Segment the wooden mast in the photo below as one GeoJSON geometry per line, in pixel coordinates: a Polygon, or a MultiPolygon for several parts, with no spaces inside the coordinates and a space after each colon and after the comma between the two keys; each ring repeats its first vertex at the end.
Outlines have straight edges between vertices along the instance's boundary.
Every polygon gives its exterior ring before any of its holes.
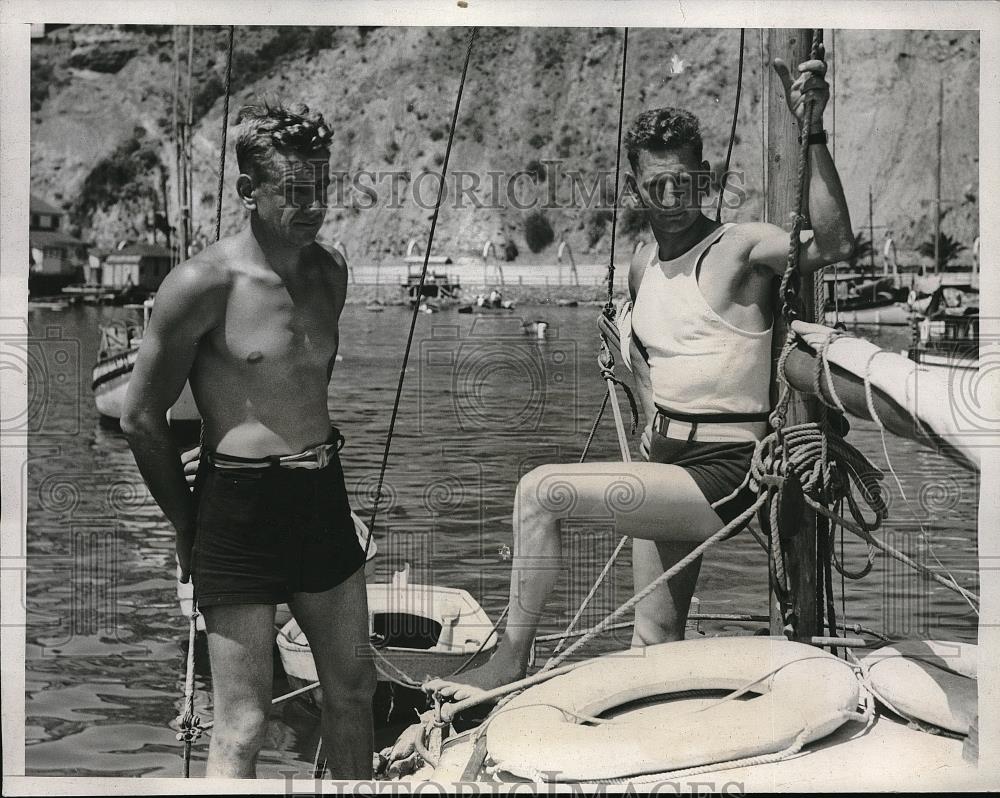
{"type": "MultiPolygon", "coordinates": [[[[789,634],[801,638],[820,634],[816,598],[816,517],[802,500],[800,491],[786,488],[781,511],[782,521],[780,535],[788,555],[786,562],[792,604],[784,611],[772,584],[770,592],[770,630],[772,634],[789,634]]],[[[768,81],[767,106],[767,218],[790,232],[796,193],[798,152],[798,124],[788,109],[781,80],[772,79],[768,81]]],[[[811,29],[770,29],[768,33],[769,62],[776,57],[782,58],[796,77],[798,64],[810,59],[812,36],[811,29]]],[[[793,393],[788,410],[786,426],[815,420],[819,417],[818,400],[793,393]]],[[[802,274],[800,293],[803,320],[815,319],[814,279],[812,275],[802,274]]],[[[788,328],[780,314],[781,302],[775,281],[773,359],[776,364],[788,328]]],[[[777,388],[772,378],[772,407],[777,388]]]]}

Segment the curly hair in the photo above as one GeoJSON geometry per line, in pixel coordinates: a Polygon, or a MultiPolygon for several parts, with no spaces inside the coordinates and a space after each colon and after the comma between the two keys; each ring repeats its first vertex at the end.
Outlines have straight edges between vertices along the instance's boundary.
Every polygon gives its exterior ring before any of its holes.
{"type": "Polygon", "coordinates": [[[264,180],[271,176],[274,155],[282,151],[292,152],[306,156],[328,154],[333,132],[326,123],[321,113],[310,111],[307,105],[301,104],[288,108],[283,105],[264,102],[260,105],[243,106],[238,113],[237,122],[242,128],[236,140],[235,149],[240,172],[251,175],[255,180],[264,180]]]}
{"type": "Polygon", "coordinates": [[[672,107],[649,109],[641,113],[633,121],[625,137],[625,144],[629,162],[634,173],[638,171],[638,155],[640,150],[653,150],[678,149],[689,146],[697,161],[701,162],[703,146],[699,122],[696,116],[685,110],[672,107]]]}

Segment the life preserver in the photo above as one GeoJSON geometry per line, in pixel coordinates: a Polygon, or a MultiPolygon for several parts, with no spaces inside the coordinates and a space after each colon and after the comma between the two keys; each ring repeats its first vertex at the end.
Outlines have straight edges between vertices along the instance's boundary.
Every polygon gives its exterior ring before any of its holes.
{"type": "Polygon", "coordinates": [[[929,640],[902,641],[876,650],[861,660],[868,669],[874,694],[892,710],[910,718],[961,734],[967,734],[978,710],[977,669],[977,646],[965,643],[929,640]]]}
{"type": "Polygon", "coordinates": [[[517,776],[548,781],[592,781],[668,771],[784,751],[802,737],[803,744],[824,737],[842,725],[859,704],[859,682],[848,665],[824,651],[796,642],[752,637],[726,638],[722,637],[675,642],[606,655],[568,673],[528,689],[503,707],[487,727],[487,748],[492,761],[502,770],[517,776]],[[759,678],[750,691],[755,697],[724,701],[713,699],[694,710],[689,702],[671,700],[669,694],[693,690],[734,691],[759,678]],[[663,702],[598,725],[585,725],[579,716],[595,716],[632,702],[662,695],[663,702]]]}

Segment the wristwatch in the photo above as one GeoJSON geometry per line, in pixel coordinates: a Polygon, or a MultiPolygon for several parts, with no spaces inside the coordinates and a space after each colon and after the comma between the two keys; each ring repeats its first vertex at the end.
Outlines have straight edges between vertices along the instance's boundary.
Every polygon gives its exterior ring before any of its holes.
{"type": "MultiPolygon", "coordinates": [[[[807,139],[807,142],[810,146],[818,144],[826,145],[828,140],[826,130],[819,130],[821,131],[810,133],[807,139]]],[[[799,140],[801,144],[802,139],[800,135],[799,140]]]]}

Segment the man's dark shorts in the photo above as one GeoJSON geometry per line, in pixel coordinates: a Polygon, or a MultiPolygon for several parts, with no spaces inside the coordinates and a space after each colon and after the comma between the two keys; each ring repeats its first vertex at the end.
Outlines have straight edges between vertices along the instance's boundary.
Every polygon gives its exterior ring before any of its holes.
{"type": "MultiPolygon", "coordinates": [[[[649,462],[674,464],[684,468],[692,477],[710,504],[728,496],[739,487],[747,475],[756,443],[690,442],[669,437],[654,431],[652,435],[649,456],[649,462]]],[[[746,485],[734,497],[714,508],[719,517],[727,524],[752,505],[757,495],[746,485]]]]}
{"type": "Polygon", "coordinates": [[[356,536],[339,456],[333,451],[329,463],[322,469],[287,468],[272,464],[264,468],[220,468],[202,458],[195,490],[198,514],[192,573],[198,607],[227,604],[286,603],[294,592],[323,592],[345,581],[364,565],[365,553],[356,536]]]}

